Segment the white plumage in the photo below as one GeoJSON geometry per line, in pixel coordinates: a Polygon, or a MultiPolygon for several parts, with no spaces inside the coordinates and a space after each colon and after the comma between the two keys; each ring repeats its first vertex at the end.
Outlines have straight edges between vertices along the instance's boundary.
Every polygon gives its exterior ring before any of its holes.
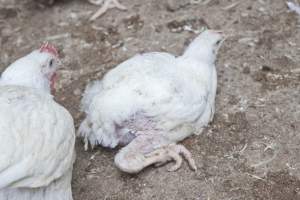
{"type": "Polygon", "coordinates": [[[79,129],[79,133],[85,140],[86,149],[89,141],[92,147],[97,144],[112,148],[118,145],[127,145],[115,156],[115,163],[121,170],[131,173],[135,173],[147,166],[156,163],[162,164],[172,159],[176,161],[176,165],[170,169],[175,170],[179,168],[182,160],[178,154],[184,154],[193,170],[197,168],[189,152],[181,145],[174,144],[194,133],[200,133],[202,128],[211,121],[214,113],[217,78],[214,64],[217,51],[223,38],[219,32],[208,30],[200,34],[190,45],[182,56],[176,57],[170,54],[157,52],[138,55],[122,63],[105,75],[102,81],[97,81],[86,88],[82,102],[82,107],[86,114],[86,118],[82,123],[79,129]]]}
{"type": "Polygon", "coordinates": [[[45,45],[39,50],[37,50],[26,56],[18,60],[7,68],[2,74],[0,81],[0,200],[72,200],[71,185],[72,168],[75,157],[74,148],[75,138],[73,120],[68,111],[54,101],[50,91],[51,83],[57,67],[57,59],[55,53],[54,48],[49,45],[45,45]]]}

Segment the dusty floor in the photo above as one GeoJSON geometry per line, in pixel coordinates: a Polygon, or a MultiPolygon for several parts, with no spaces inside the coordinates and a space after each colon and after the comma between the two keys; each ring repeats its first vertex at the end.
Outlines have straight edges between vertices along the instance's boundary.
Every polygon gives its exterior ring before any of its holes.
{"type": "Polygon", "coordinates": [[[209,1],[193,0],[119,0],[128,7],[128,11],[111,10],[93,23],[86,20],[98,8],[83,0],[59,1],[52,6],[43,6],[31,0],[0,0],[0,69],[2,70],[15,59],[28,53],[46,40],[58,46],[63,59],[64,65],[60,71],[60,80],[56,99],[71,111],[78,125],[82,116],[78,109],[80,96],[85,86],[90,80],[101,78],[105,72],[122,61],[139,52],[154,51],[167,51],[179,55],[186,45],[203,28],[223,29],[231,35],[220,50],[217,64],[218,82],[217,111],[213,122],[202,135],[189,138],[183,142],[192,153],[200,170],[191,172],[186,163],[177,172],[169,173],[166,166],[158,168],[151,167],[134,176],[129,176],[118,171],[112,163],[116,150],[98,148],[92,151],[84,152],[81,140],[76,141],[77,159],[74,170],[73,181],[74,200],[127,199],[162,199],[237,200],[263,199],[282,200],[300,200],[300,48],[300,16],[289,12],[283,0],[213,0],[209,1]]]}

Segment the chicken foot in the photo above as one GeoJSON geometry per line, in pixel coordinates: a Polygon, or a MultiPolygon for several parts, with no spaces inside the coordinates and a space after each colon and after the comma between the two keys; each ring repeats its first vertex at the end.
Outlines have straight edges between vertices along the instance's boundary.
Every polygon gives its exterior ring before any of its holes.
{"type": "Polygon", "coordinates": [[[167,171],[175,171],[180,168],[183,160],[182,158],[186,159],[192,171],[197,169],[195,162],[192,157],[191,153],[182,145],[178,145],[170,141],[161,134],[148,134],[146,135],[139,135],[130,143],[122,149],[120,151],[115,158],[115,163],[118,168],[123,171],[129,173],[137,173],[146,167],[151,165],[160,166],[170,161],[175,161],[175,164],[167,171]]]}
{"type": "Polygon", "coordinates": [[[174,143],[158,149],[144,156],[149,159],[148,163],[155,163],[155,166],[158,167],[162,165],[171,160],[175,161],[175,163],[168,171],[172,172],[177,170],[181,167],[183,159],[182,158],[186,159],[189,165],[192,170],[196,171],[197,169],[194,159],[192,157],[191,153],[182,145],[178,145],[174,143]]]}
{"type": "Polygon", "coordinates": [[[108,9],[116,8],[122,10],[126,10],[127,8],[123,5],[118,2],[118,0],[87,0],[91,3],[95,5],[99,5],[104,4],[95,12],[90,19],[90,21],[94,21],[96,19],[100,16],[104,14],[108,9]]]}

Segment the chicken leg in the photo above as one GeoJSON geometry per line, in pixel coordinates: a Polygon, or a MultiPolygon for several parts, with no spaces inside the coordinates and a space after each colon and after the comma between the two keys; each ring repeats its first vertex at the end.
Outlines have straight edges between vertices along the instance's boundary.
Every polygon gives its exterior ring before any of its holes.
{"type": "Polygon", "coordinates": [[[156,166],[159,166],[173,160],[176,163],[167,171],[175,171],[180,168],[184,156],[192,170],[196,170],[197,168],[195,162],[192,157],[190,152],[182,145],[178,145],[170,141],[166,138],[158,134],[150,135],[140,135],[137,137],[129,144],[119,151],[115,158],[115,163],[117,167],[124,171],[128,173],[136,173],[140,171],[144,168],[153,164],[156,166]]]}

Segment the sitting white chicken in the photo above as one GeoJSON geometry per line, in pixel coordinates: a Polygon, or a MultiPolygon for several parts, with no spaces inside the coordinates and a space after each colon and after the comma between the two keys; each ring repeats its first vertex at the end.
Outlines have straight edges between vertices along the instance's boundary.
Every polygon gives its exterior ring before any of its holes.
{"type": "Polygon", "coordinates": [[[113,148],[119,145],[127,145],[119,151],[115,158],[115,163],[120,170],[130,173],[136,173],[151,164],[161,165],[173,159],[176,163],[169,171],[177,170],[181,166],[182,160],[181,154],[186,158],[191,168],[196,171],[196,166],[189,151],[182,145],[177,145],[176,142],[180,141],[194,133],[200,134],[201,130],[212,120],[215,109],[215,99],[217,83],[217,76],[214,62],[220,45],[224,38],[221,32],[206,30],[199,35],[189,46],[183,55],[178,57],[165,53],[156,52],[137,55],[122,63],[105,75],[102,81],[97,81],[87,87],[82,100],[82,107],[85,112],[86,116],[79,129],[79,133],[85,140],[86,150],[89,142],[93,148],[97,144],[107,147],[113,148]]]}
{"type": "Polygon", "coordinates": [[[0,200],[72,200],[71,184],[72,168],[75,157],[74,147],[75,139],[75,132],[72,118],[68,111],[54,101],[50,91],[53,87],[55,74],[58,64],[58,54],[55,48],[51,45],[45,44],[38,50],[34,51],[28,55],[19,59],[12,64],[2,73],[0,81],[0,200]]]}

